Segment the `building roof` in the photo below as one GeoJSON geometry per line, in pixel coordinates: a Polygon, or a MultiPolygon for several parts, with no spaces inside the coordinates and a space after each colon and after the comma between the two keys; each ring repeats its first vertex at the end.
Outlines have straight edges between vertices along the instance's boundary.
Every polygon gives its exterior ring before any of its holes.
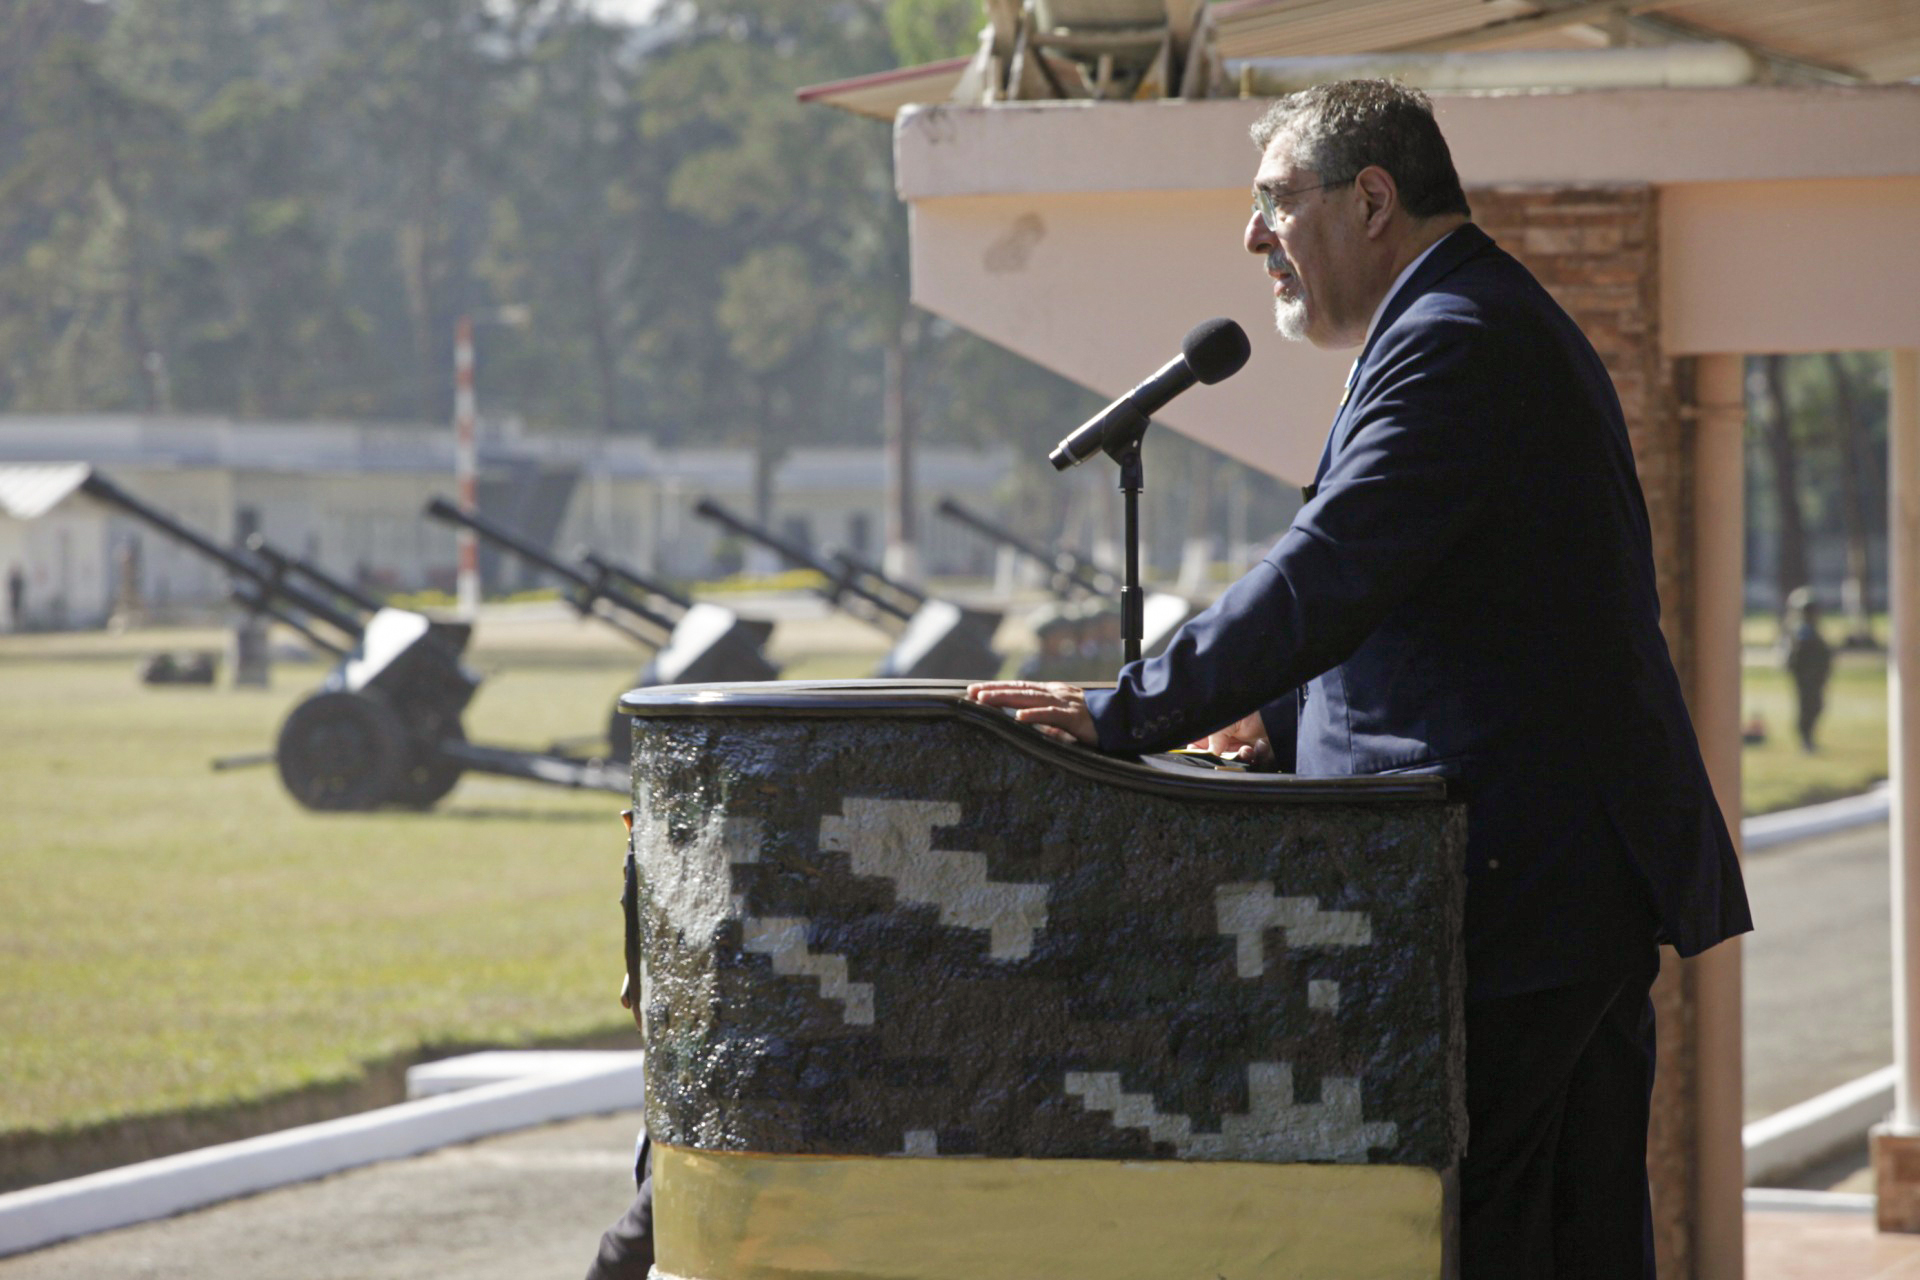
{"type": "Polygon", "coordinates": [[[89,473],[85,463],[68,463],[0,465],[0,514],[19,520],[32,520],[44,515],[75,491],[89,473]]]}
{"type": "Polygon", "coordinates": [[[1059,98],[1130,98],[1248,96],[1257,88],[1238,80],[1238,65],[1252,60],[1318,58],[1373,54],[1411,55],[1613,50],[1719,41],[1750,54],[1753,69],[1742,83],[1889,83],[1920,78],[1920,4],[1907,0],[1484,0],[1182,0],[993,0],[979,50],[971,59],[952,59],[801,89],[799,98],[889,120],[905,106],[952,101],[979,104],[1059,98]]]}
{"type": "Polygon", "coordinates": [[[1770,61],[1777,76],[1802,76],[1885,84],[1920,75],[1920,5],[1875,0],[1675,0],[1614,0],[1547,3],[1543,0],[1344,0],[1336,6],[1312,0],[1225,0],[1210,9],[1220,58],[1303,56],[1376,52],[1448,52],[1534,48],[1597,48],[1708,39],[1731,41],[1770,61]]]}
{"type": "Polygon", "coordinates": [[[800,89],[796,95],[802,103],[822,102],[863,115],[890,120],[903,106],[950,100],[971,61],[971,57],[959,57],[915,66],[890,70],[800,89]]]}

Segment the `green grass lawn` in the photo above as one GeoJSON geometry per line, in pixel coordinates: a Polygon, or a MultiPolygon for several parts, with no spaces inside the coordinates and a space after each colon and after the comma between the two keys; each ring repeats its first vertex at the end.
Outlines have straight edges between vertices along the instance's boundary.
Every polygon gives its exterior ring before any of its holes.
{"type": "MultiPolygon", "coordinates": [[[[320,667],[279,664],[271,691],[142,688],[134,677],[136,655],[155,647],[217,644],[217,632],[179,637],[0,637],[0,870],[0,1132],[62,1132],[120,1118],[219,1108],[361,1077],[369,1065],[440,1048],[561,1041],[620,1033],[619,798],[470,776],[432,813],[314,814],[292,803],[270,768],[210,773],[211,757],[266,749],[287,709],[320,678],[320,667]]],[[[1767,720],[1770,742],[1746,750],[1746,802],[1751,813],[1860,789],[1885,771],[1885,671],[1877,659],[1848,654],[1837,668],[1820,755],[1804,758],[1793,741],[1790,690],[1773,666],[1748,666],[1745,706],[1767,720]]],[[[492,671],[465,719],[475,741],[532,746],[593,731],[640,664],[628,651],[478,651],[474,661],[492,671]]],[[[784,674],[797,679],[867,674],[873,654],[795,653],[784,674]]]]}
{"type": "Polygon", "coordinates": [[[1767,731],[1766,742],[1743,748],[1742,800],[1747,814],[1763,813],[1857,793],[1887,776],[1887,673],[1883,654],[1839,653],[1827,693],[1826,708],[1816,730],[1817,753],[1803,753],[1796,734],[1796,704],[1791,682],[1775,661],[1752,650],[1743,673],[1743,720],[1762,719],[1767,731]]]}
{"type": "MultiPolygon", "coordinates": [[[[211,757],[267,749],[286,710],[320,679],[319,666],[277,664],[270,691],[141,687],[134,656],[144,648],[218,642],[204,633],[183,638],[10,637],[0,642],[0,860],[0,1132],[67,1130],[115,1118],[214,1107],[357,1078],[368,1064],[436,1046],[511,1045],[614,1033],[629,1025],[619,1007],[621,798],[470,775],[431,813],[313,814],[290,801],[271,767],[211,773],[211,757]]],[[[593,732],[639,663],[625,652],[549,657],[479,653],[475,662],[492,673],[465,717],[475,741],[532,746],[593,732]]],[[[864,673],[872,662],[819,657],[790,668],[799,677],[864,673]]]]}
{"type": "MultiPolygon", "coordinates": [[[[266,748],[286,708],[318,678],[317,668],[279,667],[272,691],[142,689],[127,662],[0,661],[0,771],[10,796],[0,820],[6,884],[0,917],[0,1131],[59,1129],[126,1115],[208,1107],[356,1076],[368,1062],[435,1044],[518,1043],[618,1026],[620,799],[470,777],[435,813],[320,815],[296,807],[270,768],[211,774],[210,756],[266,748]]],[[[619,670],[519,671],[484,686],[468,723],[476,739],[530,743],[586,729],[619,683],[619,670]]]]}

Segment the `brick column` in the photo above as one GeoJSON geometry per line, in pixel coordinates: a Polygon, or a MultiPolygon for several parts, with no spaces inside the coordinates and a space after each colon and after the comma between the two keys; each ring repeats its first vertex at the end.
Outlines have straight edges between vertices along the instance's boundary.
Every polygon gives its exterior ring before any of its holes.
{"type": "MultiPolygon", "coordinates": [[[[1693,480],[1694,444],[1690,410],[1683,411],[1674,362],[1664,356],[1659,331],[1657,191],[1647,185],[1590,188],[1491,188],[1469,193],[1477,223],[1527,266],[1582,328],[1606,364],[1620,399],[1651,519],[1655,567],[1666,639],[1697,719],[1702,674],[1696,661],[1693,480]]],[[[1729,1211],[1724,1187],[1702,1196],[1700,1136],[1705,1073],[1701,1059],[1702,998],[1715,999],[1718,990],[1694,964],[1681,964],[1669,950],[1654,992],[1660,1052],[1649,1151],[1660,1274],[1678,1280],[1740,1275],[1737,1200],[1729,1211]]],[[[1723,809],[1738,814],[1738,796],[1721,796],[1723,809]]],[[[1732,1016],[1738,1028],[1737,983],[1732,1016]]]]}

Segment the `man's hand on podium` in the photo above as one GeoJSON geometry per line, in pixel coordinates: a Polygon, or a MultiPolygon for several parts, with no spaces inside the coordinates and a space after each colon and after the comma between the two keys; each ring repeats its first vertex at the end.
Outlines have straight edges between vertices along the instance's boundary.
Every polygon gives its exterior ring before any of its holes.
{"type": "Polygon", "coordinates": [[[1015,719],[1060,742],[1097,746],[1097,733],[1085,703],[1084,691],[1078,686],[1062,682],[1005,681],[969,684],[966,698],[982,705],[1009,709],[1015,719]]]}
{"type": "Polygon", "coordinates": [[[1207,751],[1224,759],[1242,762],[1256,770],[1270,770],[1273,766],[1273,750],[1261,713],[1257,711],[1232,724],[1190,744],[1192,749],[1207,751]]]}

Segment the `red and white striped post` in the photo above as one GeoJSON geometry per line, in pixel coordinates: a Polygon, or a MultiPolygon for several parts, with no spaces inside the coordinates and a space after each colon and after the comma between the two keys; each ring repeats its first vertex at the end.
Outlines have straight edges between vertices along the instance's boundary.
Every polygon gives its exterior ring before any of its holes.
{"type": "MultiPolygon", "coordinates": [[[[462,509],[470,513],[477,513],[475,419],[473,326],[470,316],[462,314],[457,323],[455,346],[455,473],[458,501],[462,509]]],[[[476,617],[481,595],[477,534],[463,526],[456,534],[458,562],[457,577],[457,614],[462,619],[471,621],[476,617]]]]}

